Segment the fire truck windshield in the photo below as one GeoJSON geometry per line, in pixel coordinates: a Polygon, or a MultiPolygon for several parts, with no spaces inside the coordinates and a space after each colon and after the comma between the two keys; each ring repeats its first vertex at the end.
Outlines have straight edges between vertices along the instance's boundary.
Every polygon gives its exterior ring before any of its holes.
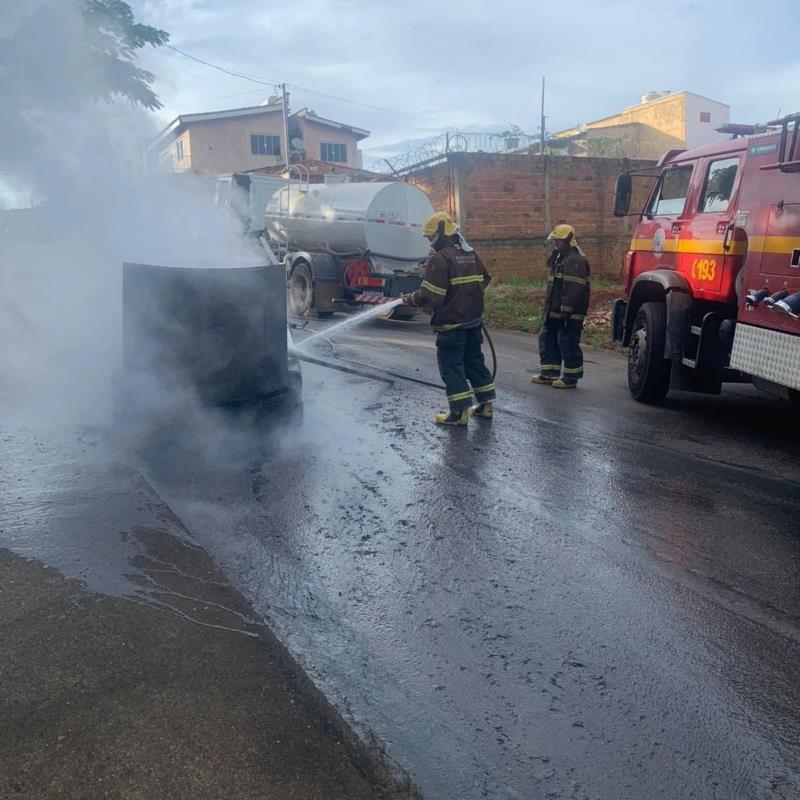
{"type": "Polygon", "coordinates": [[[653,198],[648,213],[653,216],[670,216],[680,214],[683,210],[688,192],[693,168],[690,164],[669,169],[663,174],[653,198]]]}

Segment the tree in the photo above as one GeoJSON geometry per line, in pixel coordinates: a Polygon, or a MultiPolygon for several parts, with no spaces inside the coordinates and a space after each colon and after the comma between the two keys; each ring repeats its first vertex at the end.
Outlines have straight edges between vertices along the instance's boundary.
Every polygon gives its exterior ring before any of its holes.
{"type": "Polygon", "coordinates": [[[163,107],[151,86],[155,78],[153,74],[136,66],[133,62],[136,51],[148,45],[156,47],[166,44],[170,35],[162,30],[136,22],[131,7],[122,0],[83,0],[83,17],[86,23],[88,46],[97,62],[100,81],[93,95],[95,99],[110,101],[117,95],[125,96],[131,103],[153,110],[163,107]]]}
{"type": "Polygon", "coordinates": [[[509,138],[520,138],[526,135],[524,131],[516,124],[512,124],[509,128],[501,132],[499,136],[504,139],[509,138]]]}
{"type": "Polygon", "coordinates": [[[122,0],[24,0],[16,10],[19,21],[11,37],[0,40],[0,96],[4,97],[6,108],[18,112],[31,109],[72,110],[88,99],[111,101],[122,96],[133,104],[156,110],[162,106],[151,86],[156,76],[135,65],[136,52],[147,45],[158,46],[165,44],[170,37],[165,31],[137,23],[130,5],[122,0]]]}

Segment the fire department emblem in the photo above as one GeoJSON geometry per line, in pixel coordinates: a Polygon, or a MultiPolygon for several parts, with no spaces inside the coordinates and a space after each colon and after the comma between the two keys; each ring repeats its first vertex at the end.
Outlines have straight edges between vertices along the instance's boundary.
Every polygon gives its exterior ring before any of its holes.
{"type": "Polygon", "coordinates": [[[664,250],[665,235],[663,229],[659,229],[655,234],[652,241],[652,249],[653,253],[657,256],[661,256],[664,250]]]}

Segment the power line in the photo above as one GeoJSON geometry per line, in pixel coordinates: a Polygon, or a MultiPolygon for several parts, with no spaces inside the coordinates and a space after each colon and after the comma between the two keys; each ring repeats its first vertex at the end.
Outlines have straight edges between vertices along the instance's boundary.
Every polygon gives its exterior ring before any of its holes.
{"type": "Polygon", "coordinates": [[[217,100],[226,99],[259,93],[259,92],[263,93],[263,89],[259,88],[242,92],[217,96],[208,99],[213,100],[217,100]]]}
{"type": "Polygon", "coordinates": [[[324,93],[304,87],[288,84],[287,85],[298,90],[307,92],[329,99],[381,112],[419,121],[423,121],[436,124],[447,128],[449,123],[436,119],[419,115],[411,115],[369,104],[363,103],[324,93]]]}
{"type": "MultiPolygon", "coordinates": [[[[431,123],[448,128],[448,123],[434,118],[418,115],[405,114],[405,113],[320,92],[316,90],[289,83],[285,83],[287,87],[299,91],[305,92],[336,101],[404,118],[431,123]]],[[[281,84],[282,82],[231,70],[199,58],[171,45],[163,45],[168,49],[186,58],[231,76],[250,81],[263,86],[275,87],[281,84]]],[[[246,92],[226,96],[231,97],[254,93],[246,92]]]]}
{"type": "Polygon", "coordinates": [[[274,86],[279,85],[282,81],[272,81],[264,78],[260,78],[228,69],[204,60],[190,54],[176,47],[167,44],[163,46],[177,53],[186,58],[229,75],[267,86],[274,86]]]}

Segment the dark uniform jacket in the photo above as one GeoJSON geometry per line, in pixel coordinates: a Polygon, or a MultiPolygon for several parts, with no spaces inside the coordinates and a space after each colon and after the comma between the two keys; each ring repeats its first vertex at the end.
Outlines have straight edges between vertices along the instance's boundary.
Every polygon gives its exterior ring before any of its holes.
{"type": "Polygon", "coordinates": [[[478,255],[473,251],[467,252],[457,245],[448,245],[431,256],[425,265],[422,284],[411,297],[411,303],[420,306],[429,306],[433,308],[432,324],[436,330],[442,332],[460,328],[477,327],[481,322],[483,314],[483,300],[484,290],[491,278],[478,255]]]}
{"type": "Polygon", "coordinates": [[[585,256],[575,246],[564,254],[554,250],[548,260],[548,283],[544,309],[545,319],[562,319],[583,320],[588,310],[590,297],[590,266],[585,256]]]}

